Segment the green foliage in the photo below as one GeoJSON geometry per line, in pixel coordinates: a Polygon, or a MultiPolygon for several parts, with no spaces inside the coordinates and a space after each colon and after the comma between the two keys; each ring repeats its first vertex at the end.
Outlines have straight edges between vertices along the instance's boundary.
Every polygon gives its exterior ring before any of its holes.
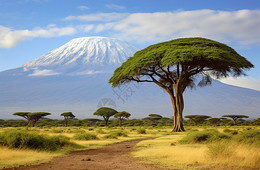
{"type": "Polygon", "coordinates": [[[127,136],[126,132],[119,130],[120,131],[115,131],[110,134],[115,134],[117,136],[127,137],[128,135],[127,136]]]}
{"type": "Polygon", "coordinates": [[[119,131],[115,131],[110,133],[110,134],[104,136],[105,139],[117,139],[119,137],[127,137],[128,136],[124,131],[120,130],[119,131]]]}
{"type": "Polygon", "coordinates": [[[218,141],[224,139],[228,139],[231,137],[229,136],[221,133],[216,130],[204,130],[206,131],[197,132],[193,132],[186,134],[188,135],[183,138],[178,142],[184,144],[193,143],[206,143],[218,141]]]}
{"type": "Polygon", "coordinates": [[[242,143],[240,142],[252,145],[256,145],[256,146],[260,147],[260,130],[248,130],[244,131],[240,134],[236,135],[234,139],[239,142],[242,143]]]}
{"type": "Polygon", "coordinates": [[[125,111],[121,111],[123,112],[119,112],[114,115],[115,118],[128,118],[132,115],[131,114],[125,111]]]}
{"type": "Polygon", "coordinates": [[[99,128],[99,129],[96,130],[97,133],[102,134],[106,134],[106,132],[99,128]]]}
{"type": "Polygon", "coordinates": [[[109,118],[119,112],[117,112],[117,111],[111,108],[107,107],[103,107],[99,108],[95,113],[94,111],[93,115],[102,116],[104,118],[106,126],[108,125],[108,122],[109,118]]]}
{"type": "Polygon", "coordinates": [[[115,134],[107,134],[109,135],[105,135],[104,138],[107,139],[118,139],[117,135],[115,134]]]}
{"type": "Polygon", "coordinates": [[[54,136],[40,135],[34,132],[30,132],[19,130],[10,130],[4,132],[0,134],[0,145],[9,147],[10,148],[29,149],[41,150],[52,151],[59,149],[65,145],[67,145],[71,144],[68,137],[62,136],[54,136]]]}
{"type": "Polygon", "coordinates": [[[233,119],[234,122],[238,121],[240,119],[244,118],[248,118],[248,116],[244,115],[224,115],[221,117],[227,117],[233,119]]]}
{"type": "Polygon", "coordinates": [[[138,130],[137,128],[137,133],[142,134],[146,134],[146,130],[143,128],[139,128],[138,130]]]}
{"type": "Polygon", "coordinates": [[[99,108],[95,113],[92,114],[94,115],[101,116],[110,117],[116,114],[117,112],[117,111],[111,108],[107,107],[103,107],[99,108]]]}
{"type": "Polygon", "coordinates": [[[215,125],[221,122],[221,119],[217,118],[212,118],[207,120],[210,124],[215,125]]]}
{"type": "Polygon", "coordinates": [[[78,133],[73,136],[74,139],[79,140],[97,140],[98,138],[95,134],[89,133],[85,133],[87,132],[83,133],[78,133]]]}
{"type": "Polygon", "coordinates": [[[131,77],[138,77],[141,75],[147,74],[150,68],[158,66],[159,62],[163,67],[168,66],[172,66],[182,63],[180,64],[184,65],[188,67],[202,66],[207,69],[214,70],[211,74],[219,78],[222,77],[226,77],[230,73],[235,76],[243,74],[243,70],[253,67],[253,65],[243,57],[238,54],[235,50],[230,47],[226,45],[209,39],[201,38],[181,38],[153,45],[146,48],[135,53],[133,57],[131,57],[118,68],[115,70],[114,75],[110,78],[109,83],[112,83],[113,87],[129,81],[131,81],[131,77]]]}
{"type": "Polygon", "coordinates": [[[16,112],[12,114],[15,115],[23,117],[28,120],[28,114],[31,112],[16,112]]]}
{"type": "Polygon", "coordinates": [[[226,129],[223,130],[223,132],[233,135],[237,135],[238,133],[238,131],[236,130],[231,130],[226,128],[226,129]]]}
{"type": "Polygon", "coordinates": [[[183,117],[188,118],[196,124],[201,123],[203,123],[206,119],[210,118],[210,116],[202,115],[188,115],[183,117]]]}
{"type": "Polygon", "coordinates": [[[60,115],[66,117],[70,118],[74,118],[76,116],[72,114],[74,113],[70,112],[65,112],[60,115]]]}

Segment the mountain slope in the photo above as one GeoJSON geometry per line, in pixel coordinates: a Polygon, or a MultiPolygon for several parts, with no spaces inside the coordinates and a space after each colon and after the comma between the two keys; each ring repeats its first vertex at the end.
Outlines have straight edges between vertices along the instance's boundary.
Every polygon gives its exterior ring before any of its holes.
{"type": "Polygon", "coordinates": [[[41,76],[68,75],[86,75],[102,73],[111,72],[129,57],[133,55],[133,54],[139,49],[131,45],[126,42],[114,38],[98,37],[85,37],[81,38],[77,38],[72,40],[60,47],[34,60],[20,66],[14,69],[9,70],[3,74],[14,75],[41,76]]]}

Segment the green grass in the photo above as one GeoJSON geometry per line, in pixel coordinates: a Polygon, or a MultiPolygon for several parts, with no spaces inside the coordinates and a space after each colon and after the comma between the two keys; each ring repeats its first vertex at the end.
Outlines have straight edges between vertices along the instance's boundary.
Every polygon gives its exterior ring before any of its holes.
{"type": "Polygon", "coordinates": [[[79,140],[98,140],[99,139],[96,135],[92,133],[88,133],[84,132],[85,133],[78,133],[73,136],[74,139],[79,140]]]}
{"type": "Polygon", "coordinates": [[[68,137],[62,136],[56,136],[40,135],[34,132],[27,132],[23,130],[10,130],[9,131],[5,131],[5,132],[0,134],[0,145],[5,146],[9,148],[29,149],[41,150],[50,151],[54,151],[59,149],[66,145],[67,145],[71,144],[70,140],[68,137]]]}
{"type": "Polygon", "coordinates": [[[230,139],[231,137],[225,134],[221,133],[216,130],[206,130],[202,131],[194,131],[187,134],[188,135],[183,138],[178,142],[184,144],[201,143],[205,143],[214,142],[225,139],[230,139]]]}

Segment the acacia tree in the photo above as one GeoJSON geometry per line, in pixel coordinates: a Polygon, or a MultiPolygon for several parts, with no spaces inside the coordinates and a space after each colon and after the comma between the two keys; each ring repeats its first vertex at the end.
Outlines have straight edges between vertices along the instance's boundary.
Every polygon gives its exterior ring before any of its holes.
{"type": "Polygon", "coordinates": [[[189,87],[193,87],[198,74],[202,75],[201,80],[198,84],[200,86],[204,86],[211,83],[211,76],[217,79],[230,76],[236,76],[245,75],[244,71],[253,67],[253,65],[243,57],[238,54],[234,49],[226,45],[209,39],[201,38],[182,38],[149,46],[146,48],[137,52],[119,67],[115,70],[113,75],[108,82],[114,87],[133,81],[140,82],[148,82],[155,83],[169,94],[171,101],[173,110],[174,126],[173,131],[179,132],[180,131],[185,131],[182,123],[183,119],[182,115],[184,108],[183,92],[189,87]]]}
{"type": "Polygon", "coordinates": [[[195,125],[203,123],[205,120],[206,122],[206,119],[210,118],[210,116],[202,115],[188,115],[183,117],[190,119],[193,123],[194,121],[195,125]]]}
{"type": "Polygon", "coordinates": [[[63,116],[64,116],[65,124],[66,122],[66,126],[67,128],[67,124],[69,119],[72,119],[76,116],[72,114],[74,113],[70,112],[65,112],[60,115],[63,116]]]}
{"type": "Polygon", "coordinates": [[[119,124],[121,128],[122,122],[122,121],[124,118],[128,118],[132,115],[131,114],[125,111],[121,111],[123,112],[119,112],[114,115],[114,117],[119,119],[119,124]]]}
{"type": "Polygon", "coordinates": [[[155,114],[149,114],[148,117],[144,118],[147,119],[153,122],[154,123],[163,118],[161,115],[155,114]]]}
{"type": "Polygon", "coordinates": [[[30,124],[30,120],[28,116],[28,114],[31,112],[16,112],[12,114],[15,115],[20,116],[24,118],[28,121],[28,126],[30,124]]]}
{"type": "Polygon", "coordinates": [[[105,121],[106,127],[108,124],[108,122],[109,118],[119,112],[117,112],[117,111],[111,108],[107,107],[103,107],[99,108],[94,114],[93,112],[93,115],[102,116],[105,121]]]}
{"type": "Polygon", "coordinates": [[[221,117],[227,117],[232,119],[234,123],[235,125],[237,121],[239,119],[245,118],[248,118],[248,116],[244,115],[224,115],[221,117]]]}
{"type": "Polygon", "coordinates": [[[15,112],[17,113],[13,113],[13,115],[17,115],[23,117],[27,119],[29,123],[27,124],[30,125],[30,123],[32,127],[34,127],[37,121],[44,117],[45,116],[49,115],[52,113],[42,112],[33,112],[35,113],[27,112],[15,112]]]}
{"type": "Polygon", "coordinates": [[[219,118],[213,118],[206,120],[211,124],[215,125],[221,121],[221,119],[219,118]]]}

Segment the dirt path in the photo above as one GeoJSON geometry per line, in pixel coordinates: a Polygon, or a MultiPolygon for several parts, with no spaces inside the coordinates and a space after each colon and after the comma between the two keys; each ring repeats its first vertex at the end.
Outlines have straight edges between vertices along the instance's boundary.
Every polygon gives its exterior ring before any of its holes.
{"type": "Polygon", "coordinates": [[[136,149],[135,145],[145,139],[139,139],[137,140],[129,141],[113,144],[102,148],[96,149],[78,151],[74,151],[67,155],[61,157],[57,157],[48,163],[44,163],[39,165],[25,166],[21,166],[16,168],[12,168],[8,169],[23,170],[46,170],[50,169],[55,170],[158,170],[162,169],[155,165],[150,164],[140,163],[140,159],[134,158],[128,154],[135,149],[136,149]]]}

